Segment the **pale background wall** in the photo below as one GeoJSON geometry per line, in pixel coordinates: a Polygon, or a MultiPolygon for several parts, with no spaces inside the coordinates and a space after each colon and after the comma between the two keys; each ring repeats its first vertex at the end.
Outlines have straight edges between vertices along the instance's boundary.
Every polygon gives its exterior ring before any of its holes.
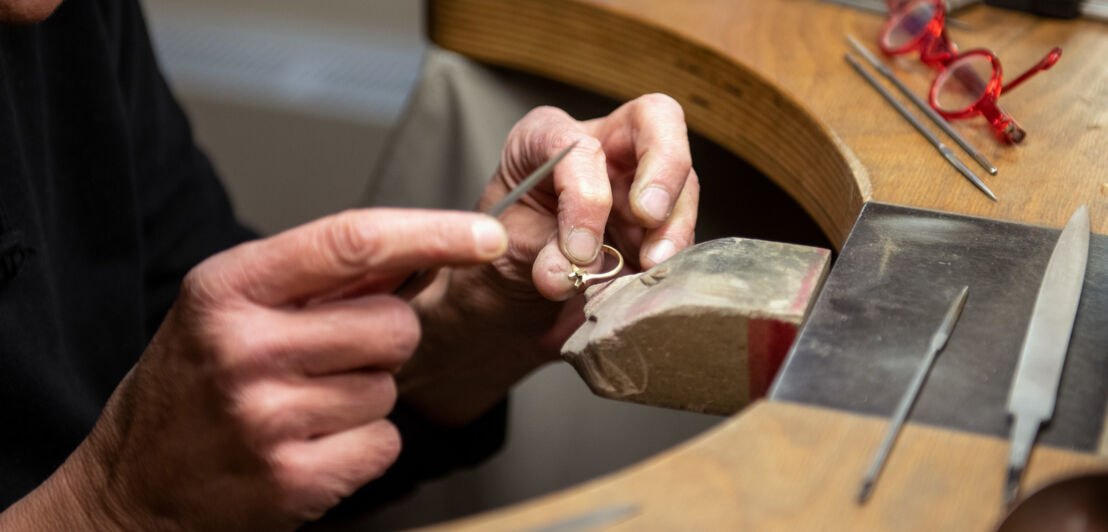
{"type": "MultiPolygon", "coordinates": [[[[264,232],[272,232],[357,204],[386,135],[416,77],[423,42],[420,2],[396,0],[144,0],[163,66],[191,116],[198,139],[221,172],[242,218],[264,232]]],[[[479,468],[428,484],[412,497],[362,521],[356,529],[392,529],[439,521],[524,499],[583,481],[638,461],[691,436],[718,422],[719,418],[618,403],[593,397],[569,366],[555,364],[533,375],[513,393],[508,444],[503,452],[479,468]]]]}

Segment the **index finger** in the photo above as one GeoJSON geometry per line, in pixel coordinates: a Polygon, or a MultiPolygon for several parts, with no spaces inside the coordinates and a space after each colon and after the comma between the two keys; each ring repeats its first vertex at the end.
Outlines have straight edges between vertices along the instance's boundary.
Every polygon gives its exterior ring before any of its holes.
{"type": "Polygon", "coordinates": [[[579,123],[562,110],[550,107],[539,107],[530,112],[512,129],[505,150],[507,163],[501,163],[506,167],[534,167],[556,155],[569,146],[574,145],[562,162],[554,167],[552,183],[556,204],[559,242],[562,254],[569,260],[577,264],[591,264],[599,252],[612,203],[612,192],[606,168],[604,149],[599,140],[590,136],[579,123]]]}
{"type": "Polygon", "coordinates": [[[262,305],[280,305],[330,293],[370,276],[383,274],[402,275],[413,270],[450,265],[466,265],[488,262],[506,252],[508,240],[503,226],[495,219],[478,213],[409,209],[362,209],[349,211],[326,217],[268,238],[239,246],[218,255],[203,266],[219,272],[218,286],[262,305]]]}
{"type": "Polygon", "coordinates": [[[692,166],[687,129],[682,108],[673,98],[662,94],[649,94],[628,102],[605,117],[585,123],[602,142],[609,157],[617,166],[636,169],[629,196],[631,212],[643,227],[653,228],[661,226],[670,216],[679,198],[692,166]]]}

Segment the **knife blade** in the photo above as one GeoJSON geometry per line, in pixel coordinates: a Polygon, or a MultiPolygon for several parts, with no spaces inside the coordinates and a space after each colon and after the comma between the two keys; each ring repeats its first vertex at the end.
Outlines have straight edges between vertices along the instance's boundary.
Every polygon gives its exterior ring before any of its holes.
{"type": "Polygon", "coordinates": [[[1018,493],[1020,480],[1040,425],[1052,417],[1055,406],[1060,379],[1083,285],[1089,247],[1090,221],[1087,207],[1082,205],[1074,213],[1059,237],[1046,268],[1038,293],[1019,358],[1019,364],[1010,390],[1008,410],[1011,419],[1010,448],[1005,495],[1005,503],[1012,503],[1018,493]]]}

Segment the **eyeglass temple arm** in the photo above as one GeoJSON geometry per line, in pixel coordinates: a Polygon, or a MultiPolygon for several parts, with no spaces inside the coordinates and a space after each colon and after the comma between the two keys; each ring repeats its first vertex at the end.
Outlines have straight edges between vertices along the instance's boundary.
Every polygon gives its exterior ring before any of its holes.
{"type": "Polygon", "coordinates": [[[1001,92],[1005,93],[1013,89],[1029,78],[1033,75],[1041,71],[1051,68],[1057,62],[1061,55],[1062,51],[1060,47],[1055,47],[1035,65],[1025,72],[1013,80],[1004,85],[1001,92]]]}

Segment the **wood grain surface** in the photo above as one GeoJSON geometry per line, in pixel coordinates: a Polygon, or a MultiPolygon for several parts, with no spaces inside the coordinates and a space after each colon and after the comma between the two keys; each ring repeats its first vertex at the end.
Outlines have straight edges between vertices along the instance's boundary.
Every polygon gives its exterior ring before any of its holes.
{"type": "MultiPolygon", "coordinates": [[[[629,503],[638,507],[635,516],[598,529],[614,531],[665,530],[921,530],[990,530],[1003,515],[1002,492],[1007,444],[994,438],[907,424],[868,504],[859,507],[855,498],[865,469],[886,428],[885,420],[788,403],[762,401],[705,434],[644,463],[572,489],[498,511],[434,527],[427,530],[514,532],[534,530],[607,505],[629,503]]],[[[1078,472],[1107,468],[1098,458],[1039,446],[1033,452],[1023,486],[1026,491],[1078,472]]]]}
{"type": "MultiPolygon", "coordinates": [[[[1038,61],[1053,45],[1064,48],[1059,64],[1002,97],[1000,102],[1028,133],[1018,147],[998,143],[982,118],[955,122],[955,128],[997,165],[1000,174],[991,178],[934,127],[930,127],[999,195],[994,203],[971,186],[843,60],[848,32],[870,45],[872,51],[883,18],[814,0],[441,0],[431,2],[428,30],[434,43],[478,60],[539,74],[624,100],[648,92],[666,92],[683,104],[689,126],[755,165],[793,197],[840,248],[866,200],[1061,228],[1078,204],[1088,204],[1094,233],[1108,234],[1108,25],[1085,20],[1049,20],[978,5],[956,13],[969,29],[950,29],[950,37],[964,50],[985,46],[998,54],[1010,79],[1038,61]]],[[[639,514],[604,530],[990,530],[998,519],[1008,444],[1005,440],[912,424],[907,425],[867,507],[854,504],[861,475],[885,428],[885,420],[795,404],[760,402],[731,418],[716,430],[632,468],[555,495],[437,528],[450,530],[515,531],[544,526],[610,503],[637,503],[639,514]]],[[[1066,474],[1108,468],[1105,458],[1038,446],[1024,478],[1024,492],[1066,474]]],[[[925,94],[934,74],[913,56],[885,60],[916,93],[925,94]]]]}
{"type": "MultiPolygon", "coordinates": [[[[480,60],[536,73],[622,99],[654,91],[670,94],[683,104],[690,126],[758,167],[788,192],[810,213],[836,246],[840,246],[865,200],[874,200],[1061,228],[1078,204],[1089,204],[1094,233],[1108,233],[1108,25],[1086,20],[1056,21],[983,6],[970,7],[957,14],[971,30],[950,29],[951,37],[963,49],[986,47],[997,53],[1010,79],[1038,61],[1053,45],[1061,46],[1064,54],[1056,66],[1001,97],[1002,106],[1029,132],[1026,140],[1018,146],[1003,145],[993,137],[983,118],[955,122],[955,127],[1000,168],[997,177],[979,174],[1001,199],[994,203],[971,186],[843,60],[849,32],[876,50],[874,43],[883,18],[814,0],[597,0],[555,1],[452,0],[432,3],[429,30],[435,43],[480,60]]],[[[886,61],[908,85],[923,95],[935,74],[913,56],[886,61]]],[[[970,166],[974,163],[940,133],[970,166]]]]}

